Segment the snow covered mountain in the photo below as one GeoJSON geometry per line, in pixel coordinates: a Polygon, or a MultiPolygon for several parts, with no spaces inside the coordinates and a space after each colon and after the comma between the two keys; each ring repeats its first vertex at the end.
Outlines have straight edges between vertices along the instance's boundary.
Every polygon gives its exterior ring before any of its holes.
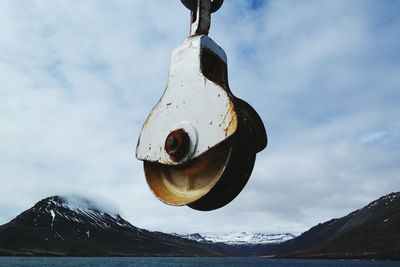
{"type": "MultiPolygon", "coordinates": [[[[138,230],[142,230],[135,227],[121,217],[116,212],[102,208],[92,201],[87,199],[74,196],[68,196],[64,197],[54,196],[43,200],[33,207],[32,211],[36,213],[33,220],[35,227],[39,230],[45,226],[44,229],[48,229],[46,226],[38,223],[43,221],[43,217],[46,221],[51,216],[50,229],[55,232],[55,237],[62,239],[62,236],[58,234],[57,229],[58,223],[60,222],[64,223],[68,221],[77,225],[82,225],[105,229],[105,230],[113,228],[124,228],[138,230]]],[[[75,235],[79,235],[80,227],[77,227],[74,232],[75,235]]],[[[90,230],[83,232],[88,237],[90,237],[90,230]]]]}
{"type": "Polygon", "coordinates": [[[31,208],[23,212],[7,224],[0,226],[0,255],[46,255],[69,256],[214,256],[222,254],[210,249],[202,244],[160,232],[153,232],[135,227],[115,212],[104,205],[100,206],[89,200],[78,197],[67,197],[53,196],[40,201],[31,208]]]}
{"type": "Polygon", "coordinates": [[[199,234],[199,233],[183,235],[178,235],[186,239],[193,240],[198,242],[211,243],[222,243],[237,246],[246,245],[250,246],[255,245],[278,244],[289,240],[295,238],[295,236],[289,233],[279,234],[250,233],[247,232],[235,232],[227,234],[220,235],[206,234],[199,234]]]}

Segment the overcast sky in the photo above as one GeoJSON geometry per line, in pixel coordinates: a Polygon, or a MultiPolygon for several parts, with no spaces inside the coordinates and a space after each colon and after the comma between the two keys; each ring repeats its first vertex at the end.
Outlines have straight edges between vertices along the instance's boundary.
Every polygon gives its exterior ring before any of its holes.
{"type": "Polygon", "coordinates": [[[186,207],[170,207],[157,200],[147,186],[140,161],[134,157],[136,142],[145,118],[162,94],[167,82],[170,52],[185,40],[188,34],[189,13],[178,0],[75,1],[71,0],[49,1],[5,0],[0,2],[0,224],[5,223],[41,199],[56,194],[77,194],[110,203],[117,208],[122,216],[138,227],[169,232],[201,232],[222,233],[236,231],[301,233],[316,224],[346,214],[367,204],[380,196],[400,189],[400,1],[337,0],[327,1],[288,1],[226,0],[220,11],[213,15],[210,35],[227,53],[231,91],[254,106],[266,124],[269,137],[269,147],[259,154],[253,174],[243,192],[226,207],[210,212],[199,212],[186,207]]]}

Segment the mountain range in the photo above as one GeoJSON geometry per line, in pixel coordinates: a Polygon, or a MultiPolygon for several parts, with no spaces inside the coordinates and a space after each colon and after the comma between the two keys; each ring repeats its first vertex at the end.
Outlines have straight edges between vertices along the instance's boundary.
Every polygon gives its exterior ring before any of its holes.
{"type": "Polygon", "coordinates": [[[261,256],[265,254],[271,253],[276,251],[280,244],[295,237],[295,236],[289,233],[281,234],[247,233],[249,232],[234,232],[227,234],[198,234],[200,233],[181,235],[177,235],[186,239],[195,241],[205,245],[213,250],[228,256],[240,256],[244,257],[251,256],[261,256]]]}
{"type": "Polygon", "coordinates": [[[234,246],[241,246],[243,245],[250,246],[282,243],[296,237],[292,234],[288,233],[280,234],[269,234],[259,233],[237,232],[232,232],[228,234],[198,234],[200,233],[180,235],[176,234],[175,235],[191,240],[197,241],[198,242],[211,244],[214,243],[222,243],[234,246]]]}
{"type": "Polygon", "coordinates": [[[78,197],[66,197],[54,196],[43,199],[8,223],[0,226],[0,255],[42,255],[65,256],[261,256],[295,258],[363,258],[386,259],[400,259],[400,192],[390,194],[372,202],[367,206],[341,218],[334,219],[317,225],[297,237],[289,233],[281,234],[248,233],[242,232],[223,235],[202,234],[198,233],[180,235],[149,231],[135,227],[116,213],[100,207],[94,202],[78,197]]]}

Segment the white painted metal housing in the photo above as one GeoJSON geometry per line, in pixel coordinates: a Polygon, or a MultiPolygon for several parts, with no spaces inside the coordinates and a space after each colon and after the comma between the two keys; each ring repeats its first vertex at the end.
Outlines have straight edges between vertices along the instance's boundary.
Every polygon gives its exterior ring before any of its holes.
{"type": "Polygon", "coordinates": [[[211,39],[205,35],[188,37],[181,45],[174,50],[171,57],[169,79],[164,94],[147,118],[138,141],[136,152],[136,157],[140,160],[162,163],[168,165],[178,165],[198,156],[222,142],[236,132],[238,121],[232,95],[221,86],[208,79],[202,72],[201,63],[202,50],[207,49],[220,58],[223,62],[227,62],[226,53],[211,39]],[[164,149],[165,140],[169,133],[182,127],[189,134],[190,140],[189,154],[178,162],[173,161],[164,149]]]}

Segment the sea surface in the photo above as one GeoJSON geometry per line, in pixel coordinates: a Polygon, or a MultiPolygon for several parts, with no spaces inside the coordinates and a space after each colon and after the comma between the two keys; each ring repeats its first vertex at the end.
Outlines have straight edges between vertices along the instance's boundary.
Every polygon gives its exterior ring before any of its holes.
{"type": "Polygon", "coordinates": [[[239,266],[250,267],[255,266],[278,267],[373,267],[400,266],[400,262],[392,261],[355,260],[294,260],[278,259],[256,258],[211,258],[179,257],[89,257],[4,257],[0,257],[0,267],[36,266],[41,267],[65,267],[69,266],[92,267],[112,266],[125,267],[144,266],[142,267],[165,266],[177,267],[192,266],[206,267],[211,266],[221,266],[232,267],[239,266]]]}

